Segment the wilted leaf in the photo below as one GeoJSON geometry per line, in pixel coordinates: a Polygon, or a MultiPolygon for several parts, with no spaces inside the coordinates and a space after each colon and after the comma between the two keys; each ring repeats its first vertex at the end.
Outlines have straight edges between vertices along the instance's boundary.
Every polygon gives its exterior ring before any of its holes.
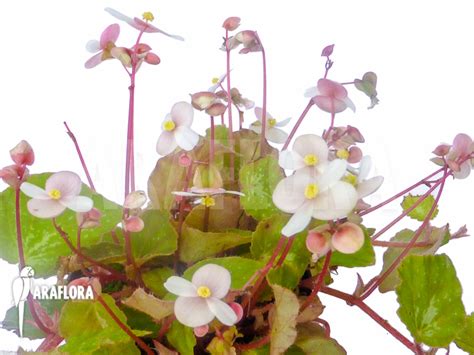
{"type": "Polygon", "coordinates": [[[147,314],[157,321],[162,319],[172,314],[173,314],[174,302],[161,300],[147,293],[142,289],[138,287],[131,296],[121,302],[127,306],[147,314]]]}
{"type": "MultiPolygon", "coordinates": [[[[314,320],[320,316],[322,314],[325,307],[322,304],[319,298],[319,297],[316,296],[312,303],[301,312],[298,316],[296,320],[297,323],[303,323],[310,322],[314,320]]],[[[302,298],[300,303],[302,304],[305,302],[305,298],[302,298]]]]}
{"type": "Polygon", "coordinates": [[[296,321],[299,311],[299,303],[295,294],[291,291],[278,285],[272,285],[275,298],[275,304],[269,316],[269,320],[271,327],[271,338],[270,353],[271,355],[284,353],[295,341],[297,336],[296,325],[296,321]]]}
{"type": "MultiPolygon", "coordinates": [[[[408,214],[408,216],[419,221],[423,221],[428,215],[435,202],[433,195],[428,195],[419,205],[408,214]]],[[[423,195],[414,195],[408,194],[410,195],[405,196],[401,204],[404,211],[406,211],[412,207],[419,199],[423,195]]],[[[438,208],[436,207],[433,212],[430,219],[434,219],[438,213],[438,208]]]]}
{"type": "Polygon", "coordinates": [[[304,351],[305,354],[310,355],[346,355],[347,353],[343,347],[334,339],[326,336],[323,328],[315,323],[305,323],[307,324],[302,324],[297,327],[298,335],[295,345],[304,351]]]}
{"type": "Polygon", "coordinates": [[[362,79],[355,79],[354,84],[356,88],[366,94],[371,100],[371,106],[367,107],[370,109],[374,107],[379,101],[377,97],[376,85],[377,83],[377,77],[375,73],[371,72],[368,72],[363,75],[362,79]]]}
{"type": "Polygon", "coordinates": [[[237,354],[236,350],[233,346],[235,339],[241,336],[238,332],[235,326],[231,327],[222,334],[222,337],[214,337],[206,349],[211,355],[235,355],[237,354]]]}

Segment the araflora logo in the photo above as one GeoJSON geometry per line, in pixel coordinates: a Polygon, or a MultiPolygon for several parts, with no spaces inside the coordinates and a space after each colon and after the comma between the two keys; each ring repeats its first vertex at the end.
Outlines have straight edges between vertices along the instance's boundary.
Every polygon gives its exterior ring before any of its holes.
{"type": "Polygon", "coordinates": [[[18,308],[20,337],[23,337],[23,329],[25,302],[31,297],[36,300],[90,300],[94,299],[94,294],[91,286],[73,285],[57,285],[53,286],[41,285],[35,285],[34,280],[35,271],[30,266],[25,266],[21,271],[19,276],[12,281],[12,293],[14,305],[18,308]]]}

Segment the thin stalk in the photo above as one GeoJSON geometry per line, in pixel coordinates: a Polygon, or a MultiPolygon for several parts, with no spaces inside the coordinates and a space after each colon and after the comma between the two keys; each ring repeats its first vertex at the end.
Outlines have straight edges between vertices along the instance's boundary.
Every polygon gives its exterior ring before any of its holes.
{"type": "MultiPolygon", "coordinates": [[[[27,296],[27,303],[31,314],[36,324],[41,331],[47,335],[52,334],[53,334],[53,331],[46,326],[42,321],[40,317],[37,312],[36,307],[35,301],[31,293],[27,296]]],[[[49,323],[51,324],[53,323],[51,319],[49,319],[49,323]]],[[[45,311],[42,313],[47,314],[45,311]]]]}
{"type": "Polygon", "coordinates": [[[203,218],[203,232],[208,232],[209,226],[210,212],[210,208],[207,206],[205,206],[204,214],[203,218]]]}
{"type": "Polygon", "coordinates": [[[255,32],[261,47],[262,57],[263,81],[263,88],[262,111],[262,126],[260,146],[260,157],[265,157],[266,137],[265,139],[267,120],[266,118],[267,114],[267,72],[266,55],[265,50],[261,41],[257,33],[255,32]]]}
{"type": "Polygon", "coordinates": [[[209,159],[209,165],[212,165],[214,160],[215,152],[215,128],[214,117],[212,116],[210,116],[210,121],[211,119],[210,125],[211,123],[210,130],[210,140],[209,159]]]}
{"type": "Polygon", "coordinates": [[[306,299],[302,306],[301,305],[300,312],[301,312],[307,308],[314,300],[318,293],[321,289],[324,283],[324,281],[325,277],[329,270],[330,261],[331,259],[332,253],[333,252],[329,251],[326,256],[324,264],[322,269],[318,276],[318,277],[312,289],[311,293],[306,299]]]}
{"type": "Polygon", "coordinates": [[[307,105],[297,121],[295,125],[289,135],[284,145],[283,146],[282,151],[287,149],[289,144],[300,126],[303,120],[307,114],[314,103],[313,103],[312,99],[310,99],[307,105]]]}
{"type": "Polygon", "coordinates": [[[293,237],[288,238],[288,241],[280,257],[277,262],[276,267],[280,267],[283,263],[287,256],[289,252],[290,251],[295,239],[295,236],[291,236],[293,237]]]}
{"type": "Polygon", "coordinates": [[[331,106],[332,110],[331,115],[331,120],[330,125],[326,132],[323,135],[323,139],[325,139],[327,141],[329,137],[329,135],[331,131],[334,127],[335,120],[334,103],[335,102],[331,102],[331,106]]]}
{"type": "Polygon", "coordinates": [[[25,266],[25,260],[23,242],[22,238],[21,219],[21,206],[20,201],[21,197],[20,188],[19,185],[15,190],[15,210],[16,228],[17,240],[19,259],[19,270],[21,271],[25,266]]]}
{"type": "Polygon", "coordinates": [[[233,133],[232,110],[231,83],[230,78],[230,59],[229,36],[229,32],[230,31],[226,30],[226,35],[225,39],[226,47],[226,73],[227,95],[227,101],[228,123],[228,135],[229,143],[231,151],[230,156],[230,164],[229,168],[230,180],[234,182],[235,176],[235,156],[233,152],[234,141],[233,138],[233,133]]]}
{"type": "Polygon", "coordinates": [[[80,147],[76,138],[74,134],[70,129],[68,126],[67,122],[63,122],[67,130],[67,133],[73,142],[85,174],[89,184],[90,188],[95,192],[96,190],[92,180],[88,169],[82,154],[80,147]]]}
{"type": "Polygon", "coordinates": [[[263,337],[253,342],[246,344],[242,344],[236,343],[234,344],[235,346],[238,350],[243,351],[261,348],[262,347],[271,342],[271,338],[270,334],[268,334],[263,337]]]}

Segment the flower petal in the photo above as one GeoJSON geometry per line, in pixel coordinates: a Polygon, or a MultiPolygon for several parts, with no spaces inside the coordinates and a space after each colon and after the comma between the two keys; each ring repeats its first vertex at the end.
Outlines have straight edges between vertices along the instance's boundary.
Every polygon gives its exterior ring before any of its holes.
{"type": "Polygon", "coordinates": [[[117,40],[120,33],[120,26],[117,24],[111,24],[105,29],[101,35],[100,41],[100,45],[101,49],[105,49],[110,43],[116,44],[115,43],[117,40]]]}
{"type": "Polygon", "coordinates": [[[314,206],[313,215],[314,218],[322,220],[330,220],[344,217],[353,210],[358,200],[358,195],[354,187],[349,183],[338,181],[328,189],[317,196],[313,201],[314,206]]]}
{"type": "Polygon", "coordinates": [[[237,322],[237,316],[233,309],[226,303],[214,297],[209,297],[211,298],[206,299],[208,307],[221,323],[228,326],[231,326],[237,322]]]}
{"type": "Polygon", "coordinates": [[[348,108],[350,108],[354,113],[356,110],[356,108],[352,100],[348,97],[347,97],[342,100],[348,108]]]}
{"type": "Polygon", "coordinates": [[[151,53],[147,53],[144,60],[145,60],[145,62],[151,65],[157,65],[159,64],[161,60],[160,60],[159,56],[154,53],[149,52],[151,53]]]}
{"type": "Polygon", "coordinates": [[[163,286],[170,292],[176,295],[184,297],[197,297],[196,286],[192,283],[184,278],[175,276],[170,276],[166,281],[163,286]]]}
{"type": "Polygon", "coordinates": [[[318,95],[320,95],[320,92],[317,87],[310,87],[305,91],[304,96],[308,98],[312,98],[318,95]]]}
{"type": "Polygon", "coordinates": [[[258,134],[261,134],[262,130],[261,122],[257,121],[253,123],[249,126],[249,129],[258,134]]]}
{"type": "Polygon", "coordinates": [[[104,9],[104,10],[114,17],[122,21],[129,23],[133,23],[133,19],[125,15],[114,9],[108,7],[104,9]]]}
{"type": "Polygon", "coordinates": [[[318,80],[317,88],[323,96],[327,96],[342,100],[347,97],[347,90],[340,84],[331,80],[323,78],[318,80]]]}
{"type": "Polygon", "coordinates": [[[288,138],[288,134],[284,131],[278,128],[273,127],[268,129],[265,136],[270,141],[277,144],[281,144],[285,143],[286,139],[288,138]]]}
{"type": "Polygon", "coordinates": [[[102,52],[100,52],[88,59],[84,65],[86,69],[90,69],[95,67],[101,63],[102,61],[102,52]]]}
{"type": "Polygon", "coordinates": [[[347,107],[346,103],[344,101],[327,96],[318,95],[318,96],[313,97],[313,102],[322,110],[329,113],[339,113],[345,110],[347,107]]]}
{"type": "Polygon", "coordinates": [[[194,274],[192,278],[192,283],[197,287],[203,286],[207,286],[211,291],[211,296],[219,299],[225,297],[230,289],[231,281],[231,276],[229,271],[225,268],[221,266],[214,264],[206,264],[197,270],[194,274]]]}
{"type": "Polygon", "coordinates": [[[89,40],[86,45],[86,50],[91,53],[95,53],[99,51],[100,51],[100,42],[96,40],[89,40]]]}
{"type": "Polygon", "coordinates": [[[74,196],[70,197],[62,198],[58,201],[68,208],[76,212],[89,212],[93,207],[93,201],[91,198],[84,196],[74,196]]]}
{"type": "Polygon", "coordinates": [[[34,216],[39,218],[43,218],[47,219],[56,217],[63,213],[66,207],[59,203],[58,201],[50,199],[48,200],[30,199],[27,204],[28,211],[34,216]]]}
{"type": "Polygon", "coordinates": [[[363,181],[366,179],[370,172],[372,164],[372,161],[370,156],[364,156],[361,161],[360,163],[358,177],[358,181],[363,181]]]}
{"type": "Polygon", "coordinates": [[[326,141],[319,136],[311,134],[306,134],[298,137],[295,141],[292,148],[296,153],[298,153],[303,159],[306,155],[311,154],[315,155],[318,159],[319,163],[327,162],[329,150],[326,141]]]}
{"type": "Polygon", "coordinates": [[[293,170],[297,170],[305,167],[306,165],[303,158],[297,153],[293,151],[286,150],[279,152],[279,165],[284,169],[293,170]]]}
{"type": "Polygon", "coordinates": [[[178,321],[187,326],[192,327],[197,327],[205,325],[211,322],[215,317],[214,313],[210,309],[205,299],[200,297],[178,297],[176,301],[175,300],[174,311],[175,315],[178,321]]]}
{"type": "Polygon", "coordinates": [[[144,29],[144,32],[151,33],[160,33],[164,35],[177,40],[184,41],[184,38],[181,36],[168,33],[136,17],[133,19],[134,23],[132,26],[140,30],[144,29]]]}
{"type": "Polygon", "coordinates": [[[282,179],[277,185],[274,191],[272,196],[274,204],[281,210],[288,213],[295,213],[304,203],[306,199],[304,193],[306,187],[311,181],[309,175],[305,174],[296,174],[289,177],[282,179]]]}
{"type": "Polygon", "coordinates": [[[283,228],[281,232],[285,237],[290,237],[304,230],[310,223],[313,212],[313,205],[312,201],[307,201],[298,209],[283,228]]]}
{"type": "Polygon", "coordinates": [[[382,184],[384,180],[385,179],[381,176],[377,176],[370,179],[364,181],[358,184],[356,188],[359,196],[359,198],[363,198],[377,191],[382,184]]]}
{"type": "Polygon", "coordinates": [[[64,171],[53,174],[46,180],[45,189],[48,192],[54,189],[60,190],[61,194],[61,198],[66,198],[76,196],[81,192],[82,187],[82,183],[80,177],[76,173],[68,171],[64,171]]]}
{"type": "MultiPolygon", "coordinates": [[[[263,113],[263,109],[260,107],[255,107],[254,110],[255,114],[257,118],[260,122],[262,121],[263,113]]],[[[271,114],[267,112],[266,115],[266,119],[270,119],[273,118],[271,114]]]]}
{"type": "Polygon", "coordinates": [[[128,49],[123,47],[115,47],[111,49],[110,53],[113,58],[117,59],[126,67],[130,67],[131,65],[131,57],[128,49]]]}
{"type": "Polygon", "coordinates": [[[174,134],[175,139],[178,146],[183,149],[187,151],[191,150],[196,146],[199,141],[199,135],[188,127],[186,126],[180,126],[175,129],[174,134]]]}
{"type": "Polygon", "coordinates": [[[177,144],[173,133],[168,131],[163,131],[160,135],[157,142],[156,149],[157,153],[163,156],[165,156],[171,153],[177,148],[177,144]]]}
{"type": "Polygon", "coordinates": [[[278,127],[283,127],[287,125],[291,120],[291,117],[289,117],[285,119],[276,123],[275,126],[278,127]]]}
{"type": "Polygon", "coordinates": [[[346,172],[347,161],[340,159],[335,159],[328,164],[327,167],[321,176],[317,177],[317,182],[320,193],[328,189],[342,178],[346,172]]]}
{"type": "Polygon", "coordinates": [[[25,182],[21,184],[20,190],[26,195],[32,198],[44,200],[46,200],[51,199],[45,190],[30,183],[26,182],[25,182]]]}
{"type": "Polygon", "coordinates": [[[470,174],[472,168],[470,160],[466,160],[465,162],[460,165],[460,170],[458,171],[453,171],[453,174],[454,178],[458,179],[462,179],[467,178],[470,174]]]}
{"type": "Polygon", "coordinates": [[[194,111],[192,105],[187,102],[181,101],[182,102],[175,103],[172,108],[170,114],[173,120],[177,126],[185,126],[190,127],[193,121],[194,111]]]}

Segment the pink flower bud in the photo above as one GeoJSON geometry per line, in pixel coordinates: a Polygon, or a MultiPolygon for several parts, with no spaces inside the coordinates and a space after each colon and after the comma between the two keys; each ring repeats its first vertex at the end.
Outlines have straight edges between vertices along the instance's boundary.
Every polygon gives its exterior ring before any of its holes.
{"type": "Polygon", "coordinates": [[[140,208],[146,203],[147,199],[146,193],[143,191],[140,190],[132,192],[125,198],[124,207],[124,208],[129,209],[136,209],[140,208]]]}
{"type": "Polygon", "coordinates": [[[14,189],[18,189],[21,184],[28,176],[29,172],[27,168],[22,166],[16,165],[11,165],[4,168],[0,170],[0,177],[3,181],[14,189]]]}
{"type": "Polygon", "coordinates": [[[201,111],[206,109],[210,106],[216,101],[217,97],[217,95],[211,92],[207,92],[203,91],[204,92],[199,92],[191,95],[191,103],[194,108],[201,111]]]}
{"type": "Polygon", "coordinates": [[[85,288],[92,287],[92,288],[94,292],[94,296],[99,295],[102,293],[102,288],[100,282],[98,278],[93,278],[84,277],[73,280],[69,283],[68,287],[74,286],[73,287],[81,286],[85,288]]]}
{"type": "Polygon", "coordinates": [[[230,17],[226,19],[223,24],[223,28],[224,28],[229,31],[232,31],[238,28],[240,24],[240,20],[242,20],[238,17],[230,17]]]}
{"type": "Polygon", "coordinates": [[[330,45],[329,45],[325,47],[322,51],[321,56],[325,57],[329,57],[333,52],[334,46],[334,44],[330,45]]]}
{"type": "Polygon", "coordinates": [[[219,116],[225,113],[227,106],[220,102],[215,102],[217,103],[214,103],[206,109],[206,113],[211,116],[219,116]]]}
{"type": "Polygon", "coordinates": [[[356,142],[360,143],[364,143],[365,141],[364,137],[363,136],[357,128],[349,125],[347,127],[347,134],[356,142]]]}
{"type": "Polygon", "coordinates": [[[330,249],[330,242],[328,236],[323,232],[314,231],[310,231],[307,236],[306,241],[306,246],[311,253],[314,254],[314,259],[318,260],[317,259],[325,255],[330,249]]]}
{"type": "Polygon", "coordinates": [[[199,338],[204,336],[208,333],[209,329],[209,327],[206,323],[206,325],[201,326],[193,328],[193,329],[195,336],[199,338]]]}
{"type": "Polygon", "coordinates": [[[192,164],[193,160],[192,159],[188,154],[184,153],[183,153],[179,156],[178,163],[181,167],[188,167],[192,164]]]}
{"type": "Polygon", "coordinates": [[[124,224],[124,229],[129,232],[139,232],[143,230],[144,228],[144,223],[142,219],[140,217],[136,216],[131,216],[123,222],[124,224]]]}
{"type": "Polygon", "coordinates": [[[102,212],[96,208],[92,208],[89,212],[81,213],[77,213],[76,215],[76,219],[78,226],[82,229],[87,229],[94,228],[100,225],[100,220],[102,216],[102,212]]]}
{"type": "Polygon", "coordinates": [[[238,303],[234,302],[231,302],[229,305],[233,310],[236,314],[237,315],[237,319],[236,323],[237,323],[242,319],[243,315],[243,310],[242,306],[238,303]]]}
{"type": "Polygon", "coordinates": [[[34,163],[35,157],[34,153],[31,146],[30,145],[27,141],[23,140],[22,140],[12,149],[10,151],[10,155],[13,161],[18,165],[31,165],[34,163]]]}
{"type": "Polygon", "coordinates": [[[451,147],[450,145],[446,144],[441,144],[437,146],[433,152],[433,154],[437,155],[438,156],[445,156],[449,151],[451,147]]]}
{"type": "Polygon", "coordinates": [[[348,162],[352,164],[355,163],[359,163],[362,158],[363,154],[360,148],[356,147],[357,146],[353,146],[349,149],[349,153],[348,162]]]}
{"type": "Polygon", "coordinates": [[[364,234],[362,230],[358,225],[348,222],[346,222],[338,227],[336,232],[333,234],[331,242],[333,247],[338,251],[345,254],[352,254],[356,252],[363,246],[364,242],[364,234]]]}

